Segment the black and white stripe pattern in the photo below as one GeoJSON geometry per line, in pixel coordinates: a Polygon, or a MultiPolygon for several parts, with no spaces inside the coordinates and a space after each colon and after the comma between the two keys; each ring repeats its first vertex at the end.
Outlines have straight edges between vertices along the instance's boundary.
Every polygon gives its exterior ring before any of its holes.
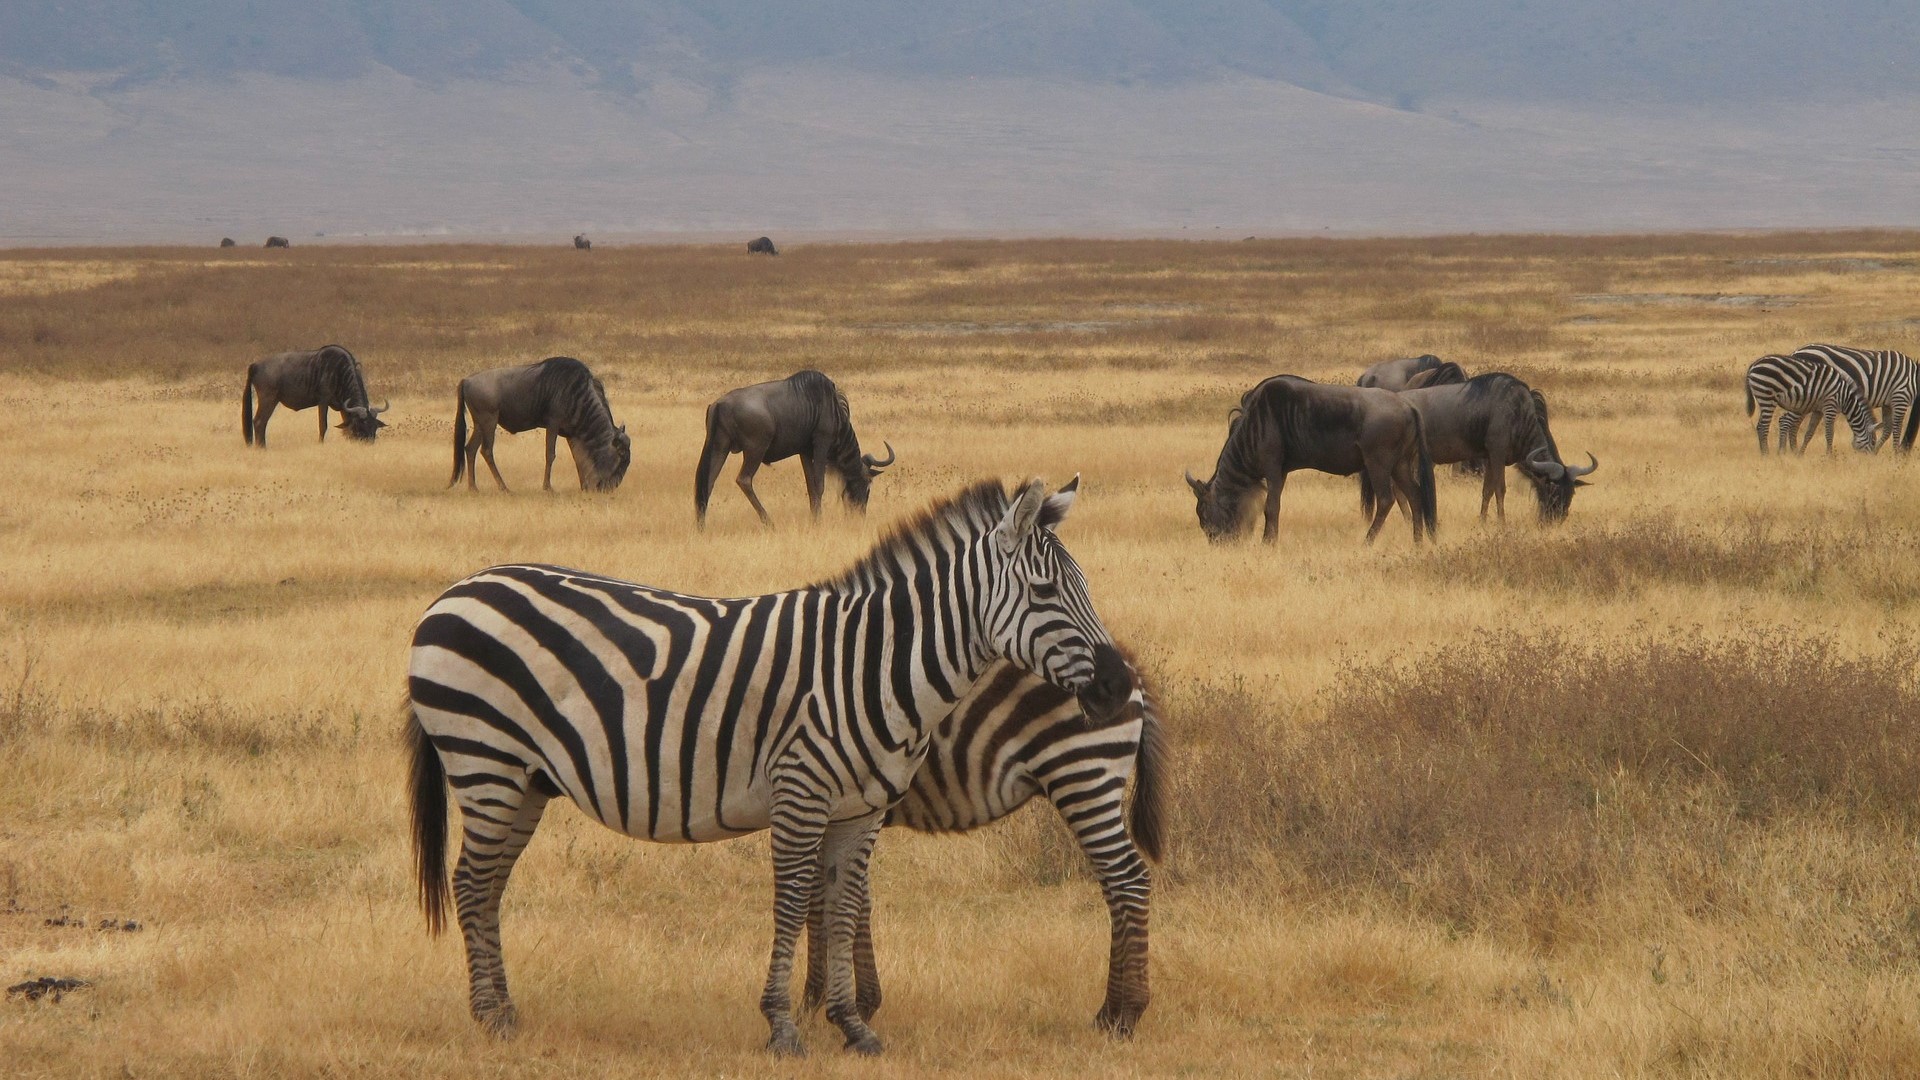
{"type": "Polygon", "coordinates": [[[866,863],[884,812],[904,796],[926,752],[930,729],[1000,656],[1113,714],[1123,706],[1132,678],[1087,597],[1084,577],[1052,532],[1074,500],[1077,480],[1049,498],[1036,480],[1010,499],[997,483],[982,483],[906,525],[838,579],[789,592],[735,599],[695,597],[551,566],[518,565],[489,568],[453,586],[428,609],[414,633],[410,670],[414,829],[420,886],[431,929],[439,930],[448,900],[445,864],[446,790],[450,784],[464,827],[452,894],[468,951],[472,1013],[493,1031],[507,1033],[515,1023],[499,948],[499,903],[508,875],[552,796],[565,794],[592,818],[629,835],[666,842],[701,842],[771,828],[775,879],[775,939],[762,1006],[776,1052],[801,1051],[787,990],[795,946],[818,881],[829,916],[828,1013],[856,1050],[877,1051],[880,1045],[855,1008],[850,970],[855,899],[865,891],[866,863]]]}
{"type": "MultiPolygon", "coordinates": [[[[993,668],[933,731],[928,755],[905,798],[888,812],[886,824],[927,832],[963,832],[1006,817],[1039,795],[1048,799],[1067,823],[1099,879],[1110,915],[1111,943],[1107,993],[1095,1025],[1119,1035],[1129,1035],[1149,1001],[1147,932],[1151,875],[1142,856],[1161,859],[1166,768],[1164,745],[1154,702],[1142,686],[1134,707],[1109,724],[1090,720],[1074,697],[1004,661],[993,668]],[[1130,813],[1126,795],[1129,777],[1135,781],[1130,813]]],[[[863,1017],[871,1018],[882,998],[872,945],[870,903],[863,892],[854,942],[856,1001],[863,1017]]],[[[816,950],[824,947],[823,907],[816,904],[809,932],[807,1004],[816,1006],[824,995],[827,968],[816,950]]]]}
{"type": "Polygon", "coordinates": [[[1792,356],[1773,354],[1752,361],[1746,372],[1746,405],[1749,416],[1757,412],[1756,431],[1761,454],[1767,453],[1769,428],[1776,412],[1780,412],[1779,449],[1783,452],[1795,447],[1794,432],[1802,418],[1820,414],[1827,418],[1829,452],[1832,447],[1832,417],[1836,410],[1845,412],[1853,432],[1854,449],[1871,453],[1875,448],[1873,418],[1852,381],[1835,366],[1796,354],[1792,356]]]}
{"type": "MultiPolygon", "coordinates": [[[[1896,351],[1858,349],[1828,344],[1810,344],[1796,351],[1794,357],[1829,365],[1837,369],[1851,381],[1869,411],[1879,410],[1881,422],[1875,448],[1892,440],[1898,451],[1910,450],[1914,436],[1913,426],[1916,394],[1920,392],[1920,370],[1911,359],[1896,351]]],[[[1829,447],[1832,441],[1832,415],[1828,412],[1826,419],[1829,447]]]]}

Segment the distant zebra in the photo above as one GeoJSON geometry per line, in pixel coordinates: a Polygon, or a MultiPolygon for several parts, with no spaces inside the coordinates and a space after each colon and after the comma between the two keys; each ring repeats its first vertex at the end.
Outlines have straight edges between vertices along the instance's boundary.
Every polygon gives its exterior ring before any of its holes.
{"type": "Polygon", "coordinates": [[[1079,698],[1098,723],[1121,713],[1134,693],[1132,675],[1090,602],[1082,573],[1053,533],[1076,498],[1077,478],[1050,497],[1036,480],[1012,496],[986,481],[908,521],[838,578],[789,592],[734,599],[695,597],[551,566],[517,565],[486,569],[452,586],[426,611],[413,636],[409,674],[412,820],[418,884],[430,931],[439,933],[451,898],[466,941],[472,1015],[494,1033],[508,1034],[516,1023],[500,953],[499,904],[509,874],[551,798],[564,793],[592,818],[629,835],[666,842],[702,842],[772,829],[775,939],[761,1006],[775,1053],[802,1053],[788,995],[793,956],[819,878],[829,912],[827,1012],[856,1051],[876,1053],[881,1046],[856,1009],[851,973],[854,899],[864,892],[867,860],[885,811],[905,795],[928,749],[930,730],[1002,655],[1079,698]],[[462,814],[462,849],[450,891],[445,863],[448,786],[462,814]]]}
{"type": "MultiPolygon", "coordinates": [[[[963,832],[1009,816],[1036,796],[1046,796],[1068,825],[1100,880],[1110,914],[1111,940],[1107,993],[1095,1025],[1119,1035],[1129,1035],[1148,1004],[1148,915],[1150,876],[1141,852],[1158,862],[1162,856],[1166,753],[1155,706],[1143,687],[1138,706],[1108,725],[1088,720],[1076,699],[1008,662],[998,663],[933,731],[929,753],[905,798],[889,811],[885,823],[924,832],[963,832]],[[1130,775],[1136,784],[1130,808],[1125,795],[1130,775]]],[[[854,941],[855,1001],[863,1019],[871,1019],[882,998],[872,941],[870,896],[862,890],[854,941]]],[[[809,926],[806,1007],[813,1008],[823,999],[826,979],[824,909],[817,896],[809,926]]]]}
{"type": "MultiPolygon", "coordinates": [[[[1771,354],[1751,362],[1746,373],[1746,412],[1752,417],[1757,412],[1756,432],[1761,454],[1767,453],[1768,433],[1775,411],[1780,411],[1779,448],[1782,453],[1795,447],[1794,432],[1801,419],[1817,413],[1830,417],[1836,409],[1846,412],[1853,435],[1854,449],[1870,453],[1875,450],[1873,418],[1852,381],[1835,366],[1796,354],[1791,356],[1771,354]]],[[[1832,448],[1830,420],[1828,450],[1832,448]]]]}
{"type": "MultiPolygon", "coordinates": [[[[1827,344],[1810,344],[1796,351],[1795,356],[1836,367],[1851,380],[1868,410],[1880,410],[1880,428],[1876,438],[1876,448],[1892,440],[1898,452],[1910,450],[1915,437],[1916,393],[1920,391],[1920,369],[1904,354],[1889,350],[1870,351],[1827,344]]],[[[1833,413],[1825,413],[1828,446],[1832,443],[1833,413]]],[[[1810,442],[1814,434],[1810,426],[1805,441],[1810,442]]]]}

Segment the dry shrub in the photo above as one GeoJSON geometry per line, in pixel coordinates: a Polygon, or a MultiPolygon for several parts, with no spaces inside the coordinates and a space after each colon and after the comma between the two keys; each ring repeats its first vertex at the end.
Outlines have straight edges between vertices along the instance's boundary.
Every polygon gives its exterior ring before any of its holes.
{"type": "Polygon", "coordinates": [[[1556,633],[1482,632],[1460,645],[1406,663],[1353,666],[1323,696],[1324,717],[1306,724],[1283,724],[1263,697],[1242,685],[1215,685],[1184,696],[1178,715],[1205,719],[1205,729],[1182,739],[1174,844],[1181,874],[1280,873],[1310,895],[1328,889],[1374,897],[1459,927],[1512,930],[1545,944],[1590,921],[1594,904],[1641,873],[1661,874],[1673,889],[1733,911],[1735,851],[1743,834],[1785,820],[1837,814],[1854,829],[1909,839],[1920,827],[1920,683],[1920,647],[1907,638],[1887,639],[1874,654],[1846,654],[1829,641],[1772,633],[1722,639],[1673,629],[1594,645],[1556,633]]]}

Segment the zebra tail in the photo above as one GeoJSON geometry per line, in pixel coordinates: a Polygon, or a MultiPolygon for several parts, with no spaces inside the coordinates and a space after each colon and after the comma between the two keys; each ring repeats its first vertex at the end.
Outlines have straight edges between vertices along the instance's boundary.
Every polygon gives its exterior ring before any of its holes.
{"type": "Polygon", "coordinates": [[[1916,436],[1920,436],[1920,402],[1916,402],[1909,407],[1906,425],[1899,449],[1910,450],[1916,440],[1916,436]]]}
{"type": "Polygon", "coordinates": [[[463,381],[457,389],[456,406],[456,414],[453,439],[453,469],[448,488],[454,486],[461,479],[464,469],[464,445],[467,438],[466,407],[463,381]]]}
{"type": "Polygon", "coordinates": [[[1756,407],[1751,384],[1749,383],[1745,389],[1746,414],[1751,417],[1755,412],[1756,407]]]}
{"type": "Polygon", "coordinates": [[[1142,729],[1136,756],[1135,781],[1129,813],[1129,831],[1134,843],[1155,863],[1163,861],[1165,821],[1166,744],[1151,695],[1142,694],[1142,729]]]}
{"type": "Polygon", "coordinates": [[[707,408],[705,422],[706,436],[696,468],[695,487],[695,498],[697,522],[703,526],[711,495],[711,479],[713,471],[709,464],[715,454],[718,443],[715,427],[714,406],[710,404],[707,408]]]}
{"type": "Polygon", "coordinates": [[[1429,539],[1437,539],[1437,485],[1435,480],[1434,463],[1429,444],[1425,437],[1423,421],[1417,409],[1414,414],[1416,439],[1418,443],[1418,471],[1417,478],[1419,486],[1417,512],[1422,517],[1429,539]]]}
{"type": "Polygon", "coordinates": [[[410,705],[405,734],[411,749],[411,822],[420,902],[427,921],[429,935],[436,937],[443,933],[451,904],[446,865],[446,850],[448,834],[448,805],[446,775],[437,751],[410,705]]]}
{"type": "Polygon", "coordinates": [[[253,383],[256,365],[250,364],[247,373],[242,402],[243,437],[247,446],[254,445],[254,404],[253,383]]]}

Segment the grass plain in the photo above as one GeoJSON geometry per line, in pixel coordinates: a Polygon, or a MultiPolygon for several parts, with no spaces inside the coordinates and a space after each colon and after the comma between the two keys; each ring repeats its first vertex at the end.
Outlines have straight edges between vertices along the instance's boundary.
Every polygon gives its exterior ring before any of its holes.
{"type": "Polygon", "coordinates": [[[1920,338],[1920,235],[1839,234],[1244,242],[959,242],[801,247],[767,260],[728,247],[14,251],[0,255],[0,764],[0,983],[52,974],[93,982],[58,1003],[0,1005],[0,1058],[8,1075],[1073,1075],[1886,1077],[1920,1075],[1920,513],[1915,466],[1892,456],[1759,457],[1740,395],[1747,360],[1819,339],[1915,351],[1920,338]],[[560,809],[550,814],[508,891],[505,938],[523,1034],[498,1045],[468,1020],[458,940],[428,941],[411,897],[398,728],[407,636],[420,610],[456,577],[497,560],[549,560],[714,595],[766,591],[829,575],[866,548],[890,520],[977,478],[1078,473],[1086,493],[1064,530],[1112,630],[1143,656],[1161,688],[1176,761],[1170,857],[1155,879],[1152,1008],[1129,1044],[1095,1034],[1106,938],[1104,909],[1048,808],[962,838],[884,837],[875,864],[886,1058],[854,1061],[816,1018],[804,1062],[769,1060],[756,1003],[770,933],[764,840],[691,847],[641,846],[560,809]],[[1345,383],[1372,360],[1422,352],[1520,375],[1548,394],[1562,451],[1602,461],[1564,526],[1542,527],[1516,477],[1504,525],[1477,521],[1478,483],[1442,474],[1439,545],[1416,549],[1400,516],[1367,548],[1352,481],[1299,474],[1287,487],[1280,544],[1206,545],[1179,472],[1208,473],[1238,394],[1279,371],[1345,383]],[[847,391],[862,440],[898,449],[864,520],[835,507],[811,524],[794,466],[764,469],[758,487],[779,525],[764,531],[727,481],[702,535],[688,505],[704,405],[725,388],[820,367],[847,391]],[[448,491],[453,383],[467,372],[557,354],[590,362],[634,438],[634,466],[616,493],[539,492],[539,436],[501,439],[511,493],[448,491]],[[264,453],[241,446],[237,397],[250,359],[333,340],[355,350],[393,425],[373,447],[315,438],[313,413],[276,414],[264,453]]]}

